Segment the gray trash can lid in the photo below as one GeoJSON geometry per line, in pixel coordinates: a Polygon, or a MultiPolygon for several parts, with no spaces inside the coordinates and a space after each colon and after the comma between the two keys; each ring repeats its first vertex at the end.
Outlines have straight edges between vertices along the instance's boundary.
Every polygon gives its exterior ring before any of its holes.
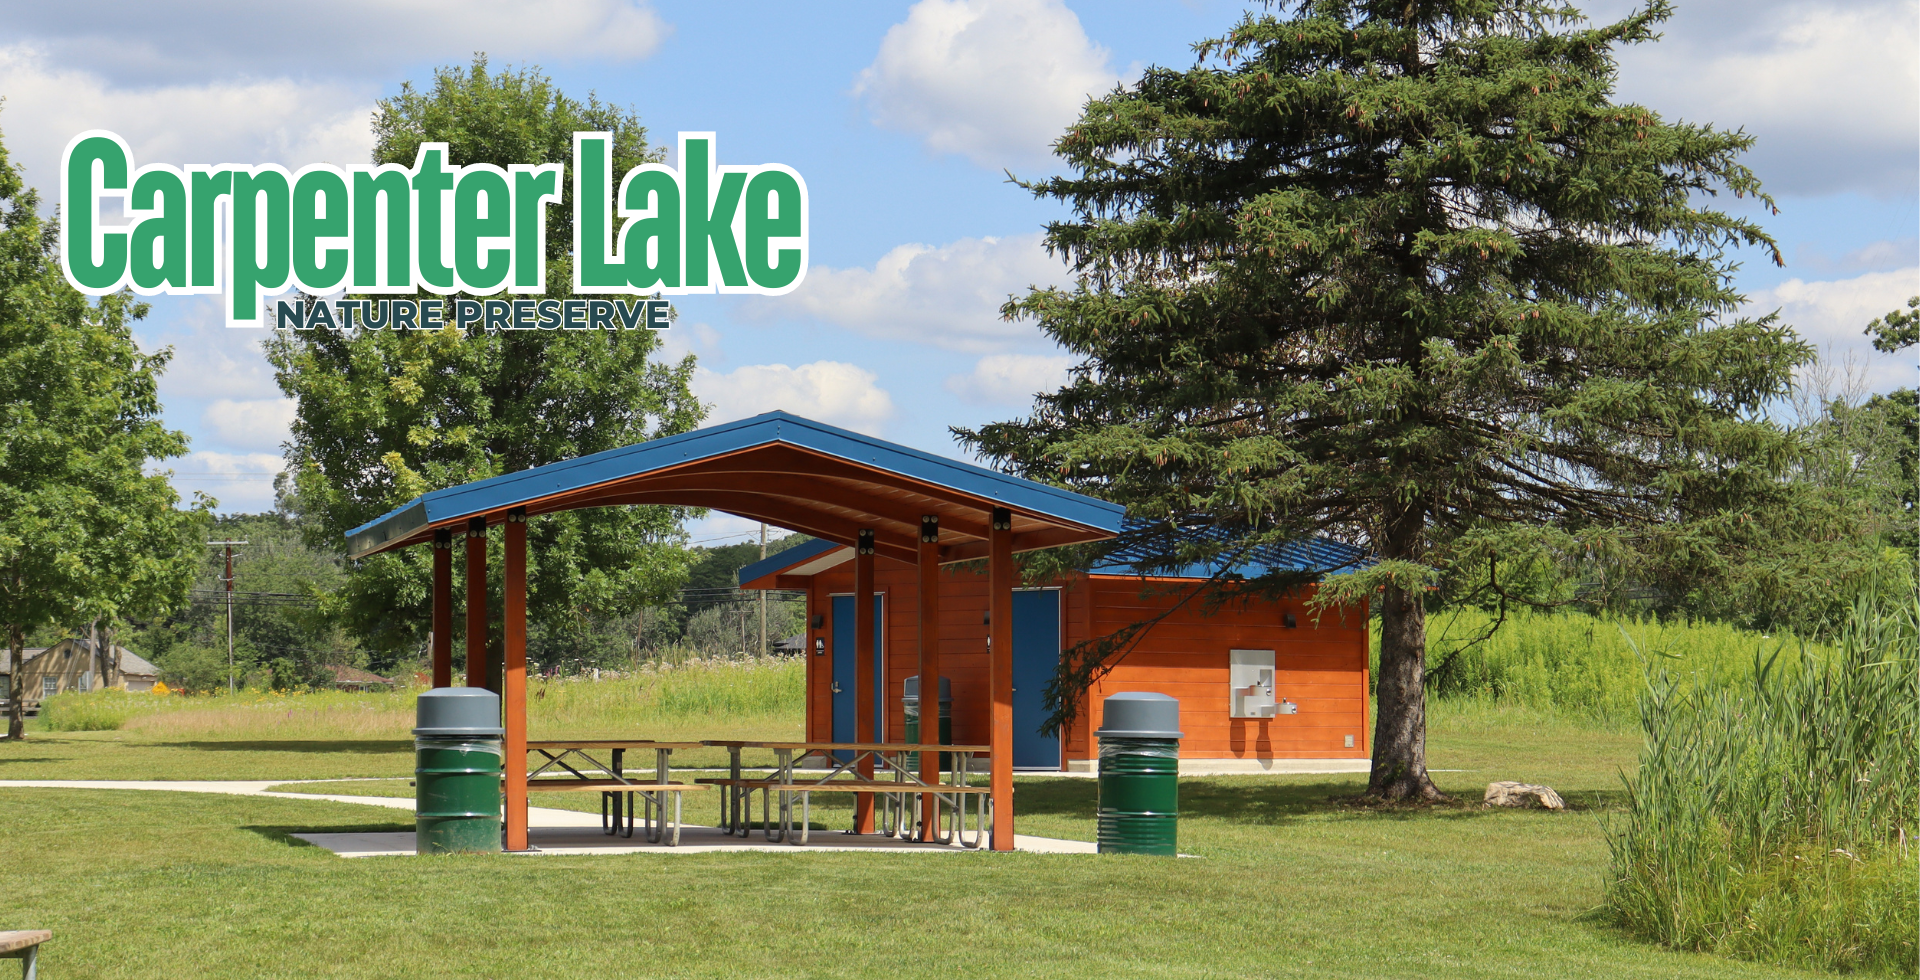
{"type": "Polygon", "coordinates": [[[482,736],[498,736],[504,732],[500,724],[500,698],[495,693],[481,688],[451,687],[432,689],[421,693],[417,701],[415,735],[482,736]]]}
{"type": "MultiPolygon", "coordinates": [[[[919,699],[920,683],[918,675],[907,677],[903,682],[903,698],[919,699]]],[[[948,703],[952,703],[951,678],[943,675],[940,679],[940,701],[948,703]]]]}
{"type": "Polygon", "coordinates": [[[1146,692],[1122,692],[1105,698],[1103,702],[1103,726],[1094,733],[1097,737],[1180,738],[1184,735],[1179,730],[1179,702],[1175,698],[1162,694],[1146,692]]]}

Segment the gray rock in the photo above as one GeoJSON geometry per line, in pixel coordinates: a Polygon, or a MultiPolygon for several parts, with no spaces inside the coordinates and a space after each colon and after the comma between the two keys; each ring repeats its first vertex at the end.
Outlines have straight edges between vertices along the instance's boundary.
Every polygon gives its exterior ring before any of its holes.
{"type": "Polygon", "coordinates": [[[1521,807],[1539,806],[1550,810],[1565,810],[1566,805],[1562,798],[1550,787],[1511,781],[1489,783],[1484,796],[1484,804],[1488,806],[1521,807]]]}

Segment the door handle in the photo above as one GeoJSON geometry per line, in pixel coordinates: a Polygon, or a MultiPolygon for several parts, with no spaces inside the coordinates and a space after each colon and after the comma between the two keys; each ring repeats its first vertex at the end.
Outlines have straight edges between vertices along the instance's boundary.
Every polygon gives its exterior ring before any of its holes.
{"type": "Polygon", "coordinates": [[[843,693],[839,684],[835,681],[830,684],[830,692],[834,694],[843,693]]]}

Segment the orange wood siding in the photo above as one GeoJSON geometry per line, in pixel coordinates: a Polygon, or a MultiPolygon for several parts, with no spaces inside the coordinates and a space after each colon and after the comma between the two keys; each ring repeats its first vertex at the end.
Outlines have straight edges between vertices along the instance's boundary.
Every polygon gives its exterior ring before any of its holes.
{"type": "MultiPolygon", "coordinates": [[[[1100,699],[1121,691],[1154,691],[1181,699],[1182,755],[1189,758],[1365,758],[1368,754],[1365,610],[1315,617],[1303,607],[1310,593],[1276,603],[1233,603],[1208,613],[1194,604],[1177,610],[1146,634],[1117,666],[1095,685],[1075,724],[1062,736],[1065,760],[1085,760],[1096,756],[1100,699]],[[1276,694],[1299,705],[1299,713],[1267,719],[1230,719],[1229,650],[1275,650],[1276,694]],[[1287,611],[1295,614],[1296,628],[1282,625],[1287,611]]],[[[980,744],[988,740],[987,581],[985,573],[949,567],[943,570],[940,607],[942,668],[953,688],[955,742],[980,744]]],[[[1066,648],[1158,614],[1179,601],[1188,585],[1174,580],[1143,581],[1134,577],[1074,575],[1061,582],[1063,643],[1066,648]]],[[[876,562],[876,588],[885,594],[886,740],[897,742],[905,736],[900,700],[904,680],[918,672],[916,567],[882,556],[876,562]]],[[[808,654],[808,737],[824,740],[831,738],[831,661],[808,654]]],[[[830,595],[852,592],[851,563],[814,575],[809,593],[810,613],[831,617],[830,595]]],[[[830,637],[832,623],[808,632],[809,639],[830,637]]]]}

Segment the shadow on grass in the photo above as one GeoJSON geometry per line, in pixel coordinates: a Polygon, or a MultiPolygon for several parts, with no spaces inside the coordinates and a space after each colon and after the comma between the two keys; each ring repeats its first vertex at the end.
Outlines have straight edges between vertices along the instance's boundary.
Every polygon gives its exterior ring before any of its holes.
{"type": "Polygon", "coordinates": [[[63,758],[51,757],[0,757],[0,766],[15,764],[24,764],[66,762],[72,760],[63,758]]]}
{"type": "Polygon", "coordinates": [[[270,841],[293,848],[312,847],[317,846],[292,835],[330,833],[353,834],[413,832],[416,828],[413,824],[385,823],[367,823],[351,825],[321,826],[245,825],[238,829],[253,833],[270,841]]]}
{"type": "Polygon", "coordinates": [[[162,742],[145,743],[156,747],[189,749],[201,751],[321,753],[345,753],[368,754],[411,753],[414,745],[408,740],[200,740],[196,741],[162,742]]]}
{"type": "MultiPolygon", "coordinates": [[[[1405,821],[1420,819],[1461,820],[1479,818],[1510,811],[1482,806],[1479,799],[1460,795],[1449,804],[1365,805],[1356,801],[1358,788],[1352,781],[1278,782],[1225,781],[1204,778],[1181,779],[1179,803],[1182,817],[1215,819],[1243,825],[1273,826],[1312,816],[1331,816],[1339,819],[1405,821]]],[[[1020,782],[1017,800],[1020,813],[1094,820],[1096,816],[1097,786],[1093,780],[1047,779],[1020,782]]],[[[1596,791],[1579,793],[1567,799],[1569,813],[1595,813],[1624,806],[1624,792],[1596,791]]]]}

